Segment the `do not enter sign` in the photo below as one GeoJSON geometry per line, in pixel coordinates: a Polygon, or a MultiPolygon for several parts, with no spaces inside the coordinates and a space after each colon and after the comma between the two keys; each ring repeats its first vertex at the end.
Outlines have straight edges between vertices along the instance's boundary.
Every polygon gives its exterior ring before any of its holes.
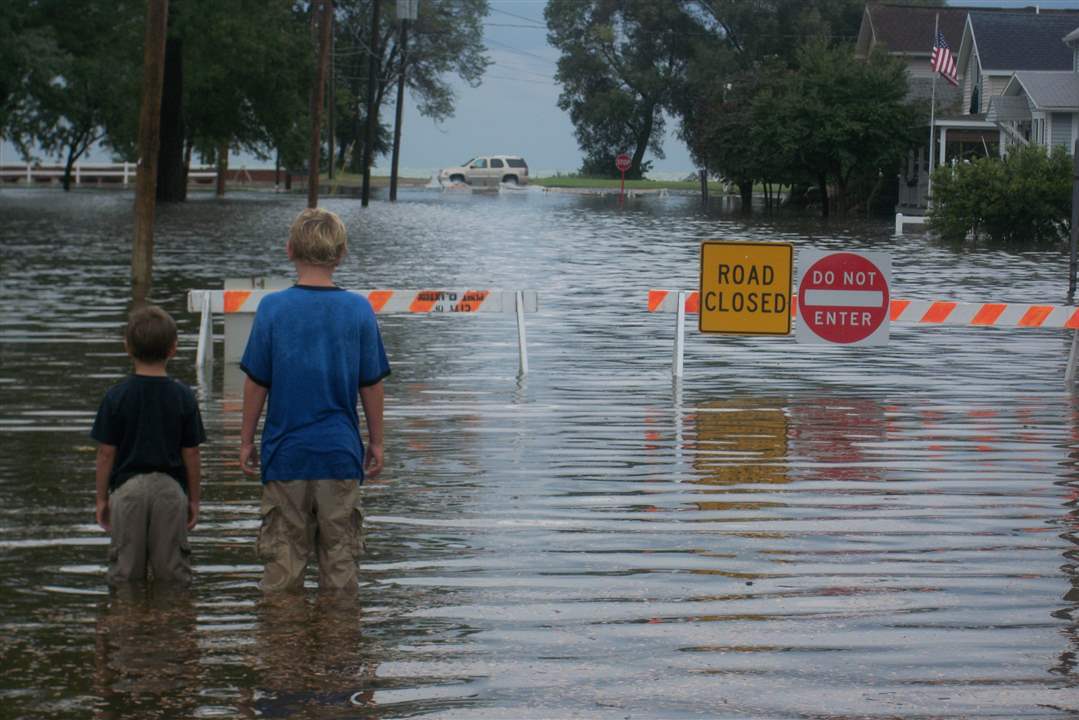
{"type": "Polygon", "coordinates": [[[887,253],[871,252],[826,252],[819,250],[806,250],[798,253],[801,272],[798,293],[798,314],[797,337],[799,342],[856,345],[886,344],[889,338],[891,261],[887,253]]]}

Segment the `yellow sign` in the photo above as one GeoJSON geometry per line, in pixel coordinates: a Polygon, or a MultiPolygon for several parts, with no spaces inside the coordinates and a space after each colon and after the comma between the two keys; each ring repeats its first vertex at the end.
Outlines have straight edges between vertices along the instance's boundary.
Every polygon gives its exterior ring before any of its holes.
{"type": "Polygon", "coordinates": [[[700,332],[743,334],[760,334],[781,335],[790,333],[793,265],[793,245],[786,243],[731,243],[707,241],[701,244],[699,326],[700,332]]]}

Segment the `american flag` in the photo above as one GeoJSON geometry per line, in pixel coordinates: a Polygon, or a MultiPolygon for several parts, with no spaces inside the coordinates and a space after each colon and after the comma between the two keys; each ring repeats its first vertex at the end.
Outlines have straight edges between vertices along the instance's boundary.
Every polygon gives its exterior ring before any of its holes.
{"type": "Polygon", "coordinates": [[[955,57],[944,37],[943,33],[938,31],[935,45],[933,48],[931,58],[931,67],[934,71],[938,72],[949,82],[954,85],[958,85],[957,70],[957,65],[955,57]]]}

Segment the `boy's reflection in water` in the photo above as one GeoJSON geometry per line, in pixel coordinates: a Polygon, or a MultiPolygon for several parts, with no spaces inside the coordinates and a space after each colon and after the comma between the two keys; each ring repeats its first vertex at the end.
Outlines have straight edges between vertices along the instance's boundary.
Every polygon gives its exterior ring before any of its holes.
{"type": "Polygon", "coordinates": [[[287,718],[307,717],[316,718],[356,717],[373,705],[375,667],[362,639],[360,600],[354,595],[319,594],[313,602],[298,594],[284,593],[265,597],[257,605],[252,662],[256,674],[253,691],[242,702],[244,717],[287,718]]]}
{"type": "Polygon", "coordinates": [[[95,642],[95,692],[100,699],[93,717],[110,720],[127,718],[189,717],[195,714],[201,685],[199,648],[196,633],[196,612],[192,596],[188,591],[171,587],[156,593],[139,586],[122,587],[110,597],[97,622],[95,642]]]}

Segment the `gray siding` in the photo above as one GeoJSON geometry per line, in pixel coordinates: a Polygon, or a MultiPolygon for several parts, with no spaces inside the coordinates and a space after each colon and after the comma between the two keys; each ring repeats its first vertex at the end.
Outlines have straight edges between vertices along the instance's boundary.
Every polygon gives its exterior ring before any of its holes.
{"type": "Polygon", "coordinates": [[[1072,144],[1072,113],[1057,113],[1055,112],[1051,114],[1051,146],[1061,146],[1070,149],[1072,144]]]}

